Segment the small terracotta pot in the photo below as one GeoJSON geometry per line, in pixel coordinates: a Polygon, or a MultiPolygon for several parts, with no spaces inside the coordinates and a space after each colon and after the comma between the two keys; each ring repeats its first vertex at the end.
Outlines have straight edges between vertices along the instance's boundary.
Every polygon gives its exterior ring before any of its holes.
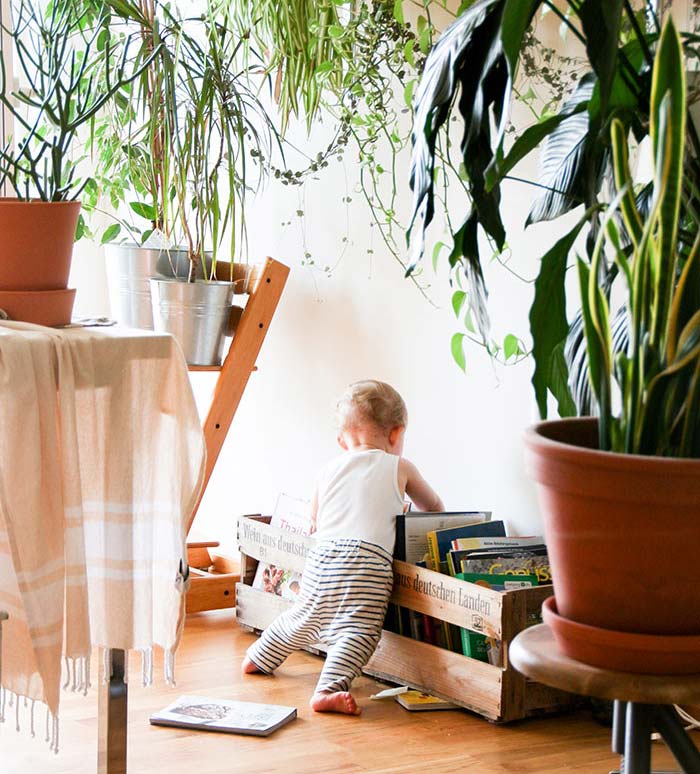
{"type": "Polygon", "coordinates": [[[81,204],[76,201],[58,202],[26,201],[10,198],[0,198],[0,290],[48,290],[63,289],[67,287],[76,230],[81,204]]]}
{"type": "Polygon", "coordinates": [[[700,460],[617,454],[597,450],[597,420],[586,418],[542,422],[528,430],[525,437],[527,470],[536,483],[553,577],[558,614],[572,621],[618,632],[670,635],[700,635],[700,460]]]}

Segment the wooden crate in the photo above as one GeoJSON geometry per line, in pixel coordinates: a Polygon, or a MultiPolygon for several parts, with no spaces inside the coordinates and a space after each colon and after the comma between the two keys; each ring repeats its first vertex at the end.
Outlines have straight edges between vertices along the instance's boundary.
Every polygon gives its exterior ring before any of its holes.
{"type": "MultiPolygon", "coordinates": [[[[394,585],[391,601],[399,605],[501,640],[501,666],[492,665],[384,630],[376,652],[364,670],[365,674],[392,683],[408,686],[441,697],[494,721],[507,722],[538,714],[562,710],[574,706],[577,697],[526,679],[508,664],[508,645],[540,609],[543,600],[552,594],[551,586],[535,587],[505,592],[499,592],[400,561],[394,561],[394,585]]],[[[259,633],[280,613],[292,604],[286,599],[251,588],[259,560],[292,570],[303,571],[306,556],[313,545],[312,539],[268,526],[271,517],[249,516],[239,518],[238,533],[241,555],[241,580],[236,589],[236,608],[239,625],[259,633]]],[[[313,652],[323,652],[323,647],[308,648],[313,652]]]]}

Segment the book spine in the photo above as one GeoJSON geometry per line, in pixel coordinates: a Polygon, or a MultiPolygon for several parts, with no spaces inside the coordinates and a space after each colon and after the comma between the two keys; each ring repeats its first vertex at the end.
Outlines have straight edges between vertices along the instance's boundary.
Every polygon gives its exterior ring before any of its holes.
{"type": "Polygon", "coordinates": [[[430,569],[440,573],[440,561],[439,557],[436,532],[434,531],[429,531],[426,536],[428,544],[429,552],[430,569]]]}
{"type": "Polygon", "coordinates": [[[447,556],[447,566],[449,573],[453,578],[457,573],[461,571],[461,569],[455,566],[455,556],[452,551],[448,551],[447,556]]]}

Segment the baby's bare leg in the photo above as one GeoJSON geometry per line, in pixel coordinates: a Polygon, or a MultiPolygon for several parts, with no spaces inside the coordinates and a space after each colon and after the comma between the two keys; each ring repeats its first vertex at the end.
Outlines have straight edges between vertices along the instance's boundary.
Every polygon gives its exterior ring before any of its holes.
{"type": "Polygon", "coordinates": [[[360,715],[361,711],[352,695],[347,691],[339,691],[335,692],[316,692],[310,701],[310,705],[313,710],[317,712],[333,712],[350,715],[360,715]]]}

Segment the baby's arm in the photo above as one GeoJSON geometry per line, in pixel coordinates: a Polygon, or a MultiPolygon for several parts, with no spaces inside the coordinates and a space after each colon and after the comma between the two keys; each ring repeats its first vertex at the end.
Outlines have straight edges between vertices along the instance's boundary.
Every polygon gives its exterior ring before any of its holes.
{"type": "Polygon", "coordinates": [[[399,462],[399,467],[398,474],[401,491],[407,494],[418,510],[425,511],[443,511],[444,507],[443,502],[437,494],[421,475],[414,464],[402,457],[399,462]]]}

